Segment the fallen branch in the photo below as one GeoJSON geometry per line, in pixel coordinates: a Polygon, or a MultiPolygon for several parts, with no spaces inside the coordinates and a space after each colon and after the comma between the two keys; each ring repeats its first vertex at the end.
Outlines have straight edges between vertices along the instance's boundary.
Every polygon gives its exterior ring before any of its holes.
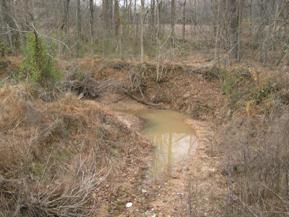
{"type": "Polygon", "coordinates": [[[101,93],[108,89],[108,88],[116,86],[114,82],[110,80],[98,81],[93,78],[89,75],[88,75],[82,80],[76,80],[68,81],[65,86],[66,86],[66,88],[77,93],[81,98],[85,97],[94,99],[95,98],[99,97],[101,93]]]}
{"type": "Polygon", "coordinates": [[[139,103],[149,106],[154,107],[161,109],[162,107],[162,105],[161,104],[157,104],[149,102],[143,99],[141,99],[135,96],[128,90],[122,87],[120,88],[123,93],[127,96],[136,101],[139,103]]]}

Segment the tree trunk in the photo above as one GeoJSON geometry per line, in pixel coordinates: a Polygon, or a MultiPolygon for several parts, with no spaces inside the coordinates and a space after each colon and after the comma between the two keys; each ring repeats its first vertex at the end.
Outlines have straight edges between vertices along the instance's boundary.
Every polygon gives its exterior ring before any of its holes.
{"type": "Polygon", "coordinates": [[[7,41],[10,45],[11,50],[12,50],[15,54],[18,48],[19,50],[20,44],[20,36],[18,31],[17,30],[17,26],[14,20],[11,10],[10,6],[10,1],[8,0],[1,0],[1,5],[2,16],[5,26],[5,28],[7,32],[7,41]]]}
{"type": "Polygon", "coordinates": [[[183,5],[183,19],[182,34],[182,40],[185,41],[185,38],[186,34],[185,36],[186,32],[186,0],[184,0],[183,5]]]}
{"type": "Polygon", "coordinates": [[[112,14],[113,10],[112,9],[113,3],[112,1],[114,0],[103,0],[103,12],[104,26],[105,24],[104,28],[109,31],[110,29],[111,31],[112,23],[112,14]]]}
{"type": "Polygon", "coordinates": [[[162,8],[163,4],[162,0],[157,0],[157,20],[158,18],[157,25],[157,38],[159,38],[162,31],[161,24],[162,12],[162,8]]]}
{"type": "Polygon", "coordinates": [[[135,40],[138,44],[138,39],[139,41],[138,37],[139,29],[139,25],[137,9],[137,0],[134,0],[134,21],[135,29],[134,27],[135,31],[134,30],[135,34],[135,40]]]}
{"type": "Polygon", "coordinates": [[[120,9],[119,6],[119,0],[115,0],[114,3],[114,18],[115,22],[114,20],[115,26],[115,34],[117,41],[118,52],[121,58],[122,54],[122,48],[121,31],[120,33],[121,25],[120,9]]]}
{"type": "Polygon", "coordinates": [[[94,43],[94,39],[95,41],[94,36],[95,38],[94,29],[94,0],[89,0],[90,17],[90,30],[91,42],[92,46],[94,43]]]}
{"type": "Polygon", "coordinates": [[[132,23],[132,0],[129,0],[128,11],[128,24],[131,25],[132,23]]]}
{"type": "Polygon", "coordinates": [[[240,38],[240,17],[239,4],[239,0],[228,0],[229,19],[229,34],[230,46],[230,50],[229,52],[232,58],[239,60],[240,56],[239,57],[240,44],[239,46],[240,38]]]}
{"type": "Polygon", "coordinates": [[[114,0],[114,20],[115,32],[115,36],[117,37],[119,36],[120,24],[120,17],[119,4],[119,0],[114,0]]]}
{"type": "Polygon", "coordinates": [[[140,24],[140,38],[141,54],[141,58],[140,56],[141,62],[144,62],[144,12],[145,8],[143,7],[145,7],[144,4],[144,0],[141,0],[141,9],[140,24]]]}
{"type": "Polygon", "coordinates": [[[77,0],[77,57],[81,56],[80,55],[81,37],[82,39],[81,34],[81,9],[80,0],[77,0]]]}
{"type": "Polygon", "coordinates": [[[220,1],[215,0],[214,3],[214,22],[214,31],[215,45],[214,54],[214,58],[217,62],[219,65],[220,56],[219,58],[220,39],[221,19],[220,13],[221,9],[221,5],[220,1]]]}
{"type": "Polygon", "coordinates": [[[25,30],[26,30],[30,29],[27,27],[30,26],[32,22],[33,24],[34,19],[33,10],[33,5],[32,0],[24,0],[24,4],[25,16],[25,22],[23,26],[22,24],[22,28],[25,30]]]}
{"type": "Polygon", "coordinates": [[[65,0],[64,5],[64,12],[63,25],[63,29],[66,34],[67,34],[69,27],[69,23],[68,25],[69,21],[69,12],[70,0],[65,0]]]}
{"type": "Polygon", "coordinates": [[[171,0],[171,34],[172,44],[174,48],[175,34],[175,11],[176,13],[175,8],[175,0],[171,0]]]}
{"type": "Polygon", "coordinates": [[[155,22],[156,24],[155,19],[155,6],[156,2],[155,1],[157,0],[151,0],[150,17],[150,24],[152,32],[152,36],[153,40],[155,36],[154,37],[155,29],[155,22]]]}

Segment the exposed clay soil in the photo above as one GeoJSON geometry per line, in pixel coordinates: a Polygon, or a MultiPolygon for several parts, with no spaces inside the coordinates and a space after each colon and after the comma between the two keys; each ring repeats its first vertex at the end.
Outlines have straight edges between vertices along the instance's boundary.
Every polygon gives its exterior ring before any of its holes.
{"type": "MultiPolygon", "coordinates": [[[[0,98],[5,106],[1,102],[1,123],[5,124],[6,128],[1,128],[1,151],[11,162],[6,169],[7,161],[1,163],[1,174],[6,180],[15,179],[25,179],[31,175],[36,177],[36,181],[29,184],[30,192],[28,198],[38,193],[39,189],[35,190],[31,185],[38,182],[37,176],[44,171],[40,169],[47,161],[52,149],[60,152],[67,149],[69,157],[60,155],[60,162],[70,166],[65,170],[56,166],[53,170],[45,172],[58,174],[40,185],[51,187],[57,182],[64,186],[69,186],[66,180],[75,171],[80,159],[87,158],[90,163],[91,151],[97,149],[94,156],[97,170],[108,172],[99,176],[106,177],[91,195],[89,200],[96,204],[94,213],[98,216],[129,216],[133,217],[152,216],[173,216],[177,217],[188,216],[221,216],[221,209],[226,189],[226,185],[219,169],[219,159],[214,150],[215,143],[213,121],[218,115],[223,102],[223,97],[215,80],[201,73],[192,72],[176,64],[169,64],[165,75],[160,82],[155,82],[154,69],[154,64],[147,64],[143,84],[143,92],[132,90],[133,97],[158,105],[158,108],[171,109],[187,113],[191,118],[186,121],[194,130],[198,139],[198,147],[196,151],[189,159],[178,166],[176,173],[158,182],[151,182],[145,178],[146,170],[151,161],[152,145],[139,133],[143,126],[143,121],[135,115],[122,111],[121,108],[129,108],[134,105],[147,107],[134,101],[117,87],[124,87],[131,88],[129,76],[138,65],[137,63],[124,63],[120,61],[106,63],[102,60],[89,58],[79,60],[73,63],[68,62],[61,64],[69,71],[86,71],[97,81],[111,80],[116,85],[103,91],[97,99],[80,99],[74,96],[68,95],[52,102],[43,102],[33,91],[13,86],[4,86],[1,91],[0,98]],[[12,152],[17,146],[29,147],[29,161],[24,160],[25,152],[12,152]],[[124,207],[129,201],[133,204],[131,208],[124,207]],[[40,139],[31,146],[32,138],[40,139]],[[59,121],[61,127],[52,128],[59,121]],[[24,173],[19,173],[15,171],[23,169],[24,173]],[[7,148],[6,143],[12,144],[7,148]],[[40,167],[35,169],[35,164],[40,167]]],[[[197,61],[196,66],[200,65],[201,60],[197,61]]],[[[191,63],[190,68],[195,66],[191,63]]],[[[2,200],[8,199],[3,196],[2,200]]]]}
{"type": "MultiPolygon", "coordinates": [[[[221,216],[221,212],[226,189],[226,183],[219,169],[219,159],[214,149],[215,140],[213,119],[219,115],[219,111],[223,103],[223,97],[220,91],[218,82],[213,79],[208,78],[202,74],[193,73],[180,67],[176,64],[172,65],[168,65],[168,70],[166,75],[162,81],[158,83],[155,80],[154,73],[148,64],[143,87],[143,96],[137,90],[132,93],[137,97],[161,106],[161,108],[177,110],[188,114],[192,117],[186,121],[194,130],[198,139],[198,147],[196,151],[188,160],[181,163],[176,169],[176,173],[157,182],[151,182],[144,179],[140,188],[144,193],[137,199],[132,201],[133,207],[128,209],[119,216],[161,216],[165,217],[170,216],[180,217],[184,216],[221,216]]],[[[80,66],[92,73],[94,78],[99,80],[108,79],[114,80],[123,86],[130,86],[129,75],[128,69],[133,70],[129,63],[124,63],[116,62],[108,64],[108,66],[98,65],[97,60],[90,62],[86,60],[80,60],[80,66]]],[[[97,100],[108,107],[112,110],[132,110],[136,102],[116,90],[105,93],[97,100]]],[[[142,122],[133,115],[118,111],[115,114],[125,123],[134,129],[139,130],[142,122]]],[[[196,68],[201,64],[197,61],[196,68]]]]}
{"type": "MultiPolygon", "coordinates": [[[[105,62],[103,60],[87,58],[88,59],[82,59],[77,62],[77,69],[89,73],[95,79],[99,81],[104,81],[109,80],[117,86],[131,88],[131,93],[136,97],[140,99],[160,106],[158,108],[177,110],[191,115],[193,119],[197,119],[206,120],[211,119],[219,115],[220,109],[224,103],[224,98],[220,90],[220,85],[215,76],[216,75],[196,70],[203,65],[208,65],[207,59],[199,57],[194,61],[182,63],[165,63],[162,68],[163,74],[159,82],[156,82],[156,63],[149,63],[141,64],[137,62],[125,62],[121,61],[105,62]],[[130,78],[138,71],[142,72],[142,79],[141,83],[142,89],[134,89],[130,78]]],[[[102,96],[96,100],[107,105],[116,103],[126,98],[118,88],[110,89],[102,94],[102,96]]],[[[72,68],[68,63],[66,69],[70,71],[76,68],[74,64],[72,68]]]]}

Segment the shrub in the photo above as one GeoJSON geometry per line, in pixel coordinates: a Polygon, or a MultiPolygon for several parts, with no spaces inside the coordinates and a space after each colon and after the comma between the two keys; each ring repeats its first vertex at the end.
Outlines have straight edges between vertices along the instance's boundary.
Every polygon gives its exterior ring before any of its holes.
{"type": "Polygon", "coordinates": [[[235,108],[238,104],[245,100],[249,98],[250,92],[255,86],[255,85],[251,78],[245,69],[238,69],[231,71],[227,71],[225,70],[221,72],[221,87],[223,94],[227,97],[229,104],[231,108],[235,108]]]}
{"type": "Polygon", "coordinates": [[[27,37],[26,46],[24,52],[24,60],[22,64],[21,71],[21,76],[27,78],[30,80],[37,83],[46,88],[52,87],[60,78],[60,73],[55,66],[55,63],[52,57],[48,53],[46,44],[42,40],[37,33],[30,33],[27,37]]]}
{"type": "Polygon", "coordinates": [[[255,81],[251,76],[249,71],[243,68],[238,68],[232,71],[226,71],[222,72],[221,77],[221,86],[223,94],[226,96],[229,105],[231,109],[237,110],[245,106],[247,111],[248,106],[259,106],[260,110],[266,111],[267,107],[271,107],[272,101],[278,98],[278,93],[281,88],[278,80],[276,76],[263,78],[261,81],[255,81]]]}
{"type": "Polygon", "coordinates": [[[265,116],[240,118],[234,117],[222,132],[220,151],[224,154],[224,174],[228,181],[229,196],[225,208],[225,216],[230,217],[242,216],[243,217],[255,216],[272,217],[279,217],[288,216],[288,166],[289,160],[288,144],[289,140],[288,131],[289,122],[288,109],[283,107],[271,114],[271,116],[266,118],[265,116]]]}

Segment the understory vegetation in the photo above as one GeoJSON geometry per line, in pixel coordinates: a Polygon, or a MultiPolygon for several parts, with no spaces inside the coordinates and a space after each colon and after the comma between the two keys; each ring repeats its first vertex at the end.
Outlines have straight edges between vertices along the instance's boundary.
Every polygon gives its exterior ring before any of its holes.
{"type": "Polygon", "coordinates": [[[238,69],[228,73],[227,71],[221,81],[222,90],[226,96],[227,100],[226,112],[227,110],[230,117],[222,117],[226,119],[219,133],[220,139],[219,151],[223,154],[223,174],[227,177],[227,181],[229,190],[228,200],[225,205],[225,216],[267,216],[288,216],[288,163],[289,156],[288,147],[289,143],[288,130],[289,123],[288,108],[288,90],[289,80],[288,73],[278,73],[269,75],[262,77],[255,77],[245,69],[238,69]]]}

